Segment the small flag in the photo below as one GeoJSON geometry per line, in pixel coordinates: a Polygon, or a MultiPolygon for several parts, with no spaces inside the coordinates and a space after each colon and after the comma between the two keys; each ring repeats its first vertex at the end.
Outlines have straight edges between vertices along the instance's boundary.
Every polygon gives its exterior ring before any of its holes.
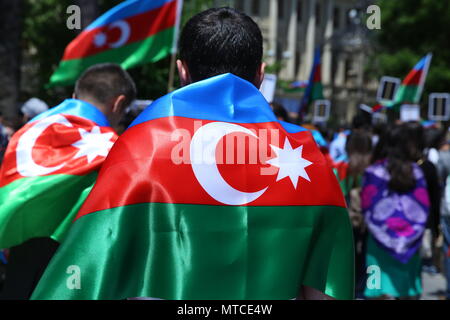
{"type": "Polygon", "coordinates": [[[300,88],[306,88],[308,84],[308,82],[306,81],[294,81],[290,83],[289,86],[291,89],[300,88]]]}
{"type": "Polygon", "coordinates": [[[288,93],[303,92],[306,88],[308,84],[308,81],[294,81],[282,87],[283,91],[288,93]]]}
{"type": "Polygon", "coordinates": [[[396,92],[394,99],[392,102],[386,105],[389,108],[393,108],[397,112],[402,104],[419,104],[420,99],[421,95],[427,75],[431,61],[432,57],[432,53],[429,53],[419,61],[405,78],[396,92]]]}
{"type": "Polygon", "coordinates": [[[109,62],[119,64],[126,69],[143,64],[157,61],[176,51],[176,42],[182,4],[182,0],[128,0],[111,9],[97,19],[90,25],[66,47],[62,60],[50,80],[50,86],[59,85],[69,85],[74,83],[84,70],[95,64],[109,62]]]}
{"type": "Polygon", "coordinates": [[[360,109],[368,113],[373,114],[377,112],[383,111],[382,110],[386,107],[381,104],[377,104],[371,107],[365,104],[360,104],[360,109]]]}
{"type": "Polygon", "coordinates": [[[386,108],[381,104],[376,104],[376,105],[372,107],[372,113],[374,113],[379,112],[383,110],[383,108],[386,108]]]}
{"type": "Polygon", "coordinates": [[[423,120],[422,119],[421,124],[424,128],[430,129],[428,128],[437,128],[437,122],[432,120],[423,120]]]}
{"type": "Polygon", "coordinates": [[[304,95],[301,101],[299,112],[300,115],[304,115],[308,112],[308,108],[311,103],[316,100],[324,99],[323,92],[323,87],[321,81],[321,53],[320,48],[316,48],[311,72],[307,87],[306,87],[304,95]]]}

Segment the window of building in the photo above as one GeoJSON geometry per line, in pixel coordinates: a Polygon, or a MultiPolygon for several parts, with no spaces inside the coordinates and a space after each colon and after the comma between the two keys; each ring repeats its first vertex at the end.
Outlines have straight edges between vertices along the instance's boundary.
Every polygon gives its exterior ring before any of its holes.
{"type": "Polygon", "coordinates": [[[278,5],[278,17],[279,19],[283,19],[284,15],[284,2],[286,1],[277,1],[278,5]]]}
{"type": "Polygon", "coordinates": [[[319,3],[317,3],[315,7],[315,14],[316,26],[320,26],[321,22],[321,17],[322,13],[321,11],[321,7],[319,3]]]}
{"type": "Polygon", "coordinates": [[[340,8],[338,7],[334,7],[333,12],[333,28],[335,29],[339,29],[340,27],[340,8]]]}
{"type": "Polygon", "coordinates": [[[355,79],[356,73],[354,61],[349,57],[345,59],[345,75],[344,73],[345,78],[344,80],[346,85],[352,85],[355,79]]]}
{"type": "Polygon", "coordinates": [[[277,40],[276,55],[276,60],[279,61],[283,59],[283,53],[282,46],[277,40]]]}
{"type": "Polygon", "coordinates": [[[344,83],[347,85],[350,77],[350,69],[351,71],[350,61],[347,57],[344,61],[344,83]]]}
{"type": "Polygon", "coordinates": [[[301,63],[301,52],[300,48],[297,48],[297,49],[295,53],[295,62],[296,60],[295,67],[295,74],[296,76],[299,72],[301,63]]]}
{"type": "MultiPolygon", "coordinates": [[[[259,1],[257,0],[246,0],[249,2],[247,7],[248,9],[246,10],[250,10],[250,13],[248,13],[252,16],[259,16],[259,1]]],[[[245,9],[244,5],[242,5],[244,7],[244,11],[245,9]]],[[[245,2],[244,0],[243,2],[245,2]]]]}
{"type": "Polygon", "coordinates": [[[301,23],[302,21],[302,15],[303,7],[302,9],[303,2],[302,0],[298,0],[297,5],[297,17],[298,23],[301,23]]]}
{"type": "Polygon", "coordinates": [[[255,16],[259,16],[260,12],[259,0],[251,0],[251,15],[255,16]]]}

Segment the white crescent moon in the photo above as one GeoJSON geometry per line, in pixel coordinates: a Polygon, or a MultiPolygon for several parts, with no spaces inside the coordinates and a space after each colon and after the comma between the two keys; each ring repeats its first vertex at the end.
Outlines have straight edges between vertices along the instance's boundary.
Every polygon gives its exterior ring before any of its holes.
{"type": "Polygon", "coordinates": [[[203,126],[196,131],[192,139],[190,146],[190,153],[191,165],[196,178],[205,191],[214,199],[222,203],[229,205],[243,205],[253,201],[260,197],[267,189],[266,188],[259,191],[250,193],[238,191],[229,185],[222,177],[218,169],[215,156],[217,144],[225,135],[236,132],[241,132],[252,136],[257,137],[253,132],[241,126],[233,124],[220,122],[213,122],[203,126]]]}
{"type": "Polygon", "coordinates": [[[20,137],[16,150],[16,154],[17,170],[19,174],[25,177],[29,177],[46,175],[62,168],[65,164],[65,163],[52,167],[47,167],[41,166],[35,163],[32,157],[32,149],[36,142],[36,141],[45,129],[54,124],[58,123],[70,127],[74,126],[64,117],[58,114],[43,119],[37,122],[32,126],[20,137]]]}
{"type": "Polygon", "coordinates": [[[128,41],[131,32],[129,24],[126,21],[122,20],[118,20],[120,21],[116,21],[110,25],[109,29],[118,28],[120,29],[121,33],[121,35],[119,39],[115,42],[108,44],[112,48],[117,48],[122,46],[128,41]]]}

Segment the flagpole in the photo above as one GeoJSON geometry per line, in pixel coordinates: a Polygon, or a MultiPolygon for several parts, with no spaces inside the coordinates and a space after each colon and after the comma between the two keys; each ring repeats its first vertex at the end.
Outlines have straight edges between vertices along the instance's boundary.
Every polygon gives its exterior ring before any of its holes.
{"type": "Polygon", "coordinates": [[[176,61],[177,47],[178,39],[180,28],[182,11],[183,7],[183,0],[177,0],[177,10],[175,28],[175,32],[172,47],[171,58],[169,72],[168,87],[167,89],[168,93],[169,93],[174,90],[174,83],[175,73],[176,61]]]}
{"type": "Polygon", "coordinates": [[[176,62],[176,53],[172,53],[171,56],[170,66],[169,71],[169,77],[167,91],[169,93],[173,91],[174,89],[175,68],[176,62]]]}
{"type": "Polygon", "coordinates": [[[427,56],[428,59],[427,60],[423,70],[421,80],[420,78],[419,88],[417,94],[416,99],[418,103],[420,102],[420,98],[424,87],[425,82],[429,69],[430,64],[432,59],[432,53],[428,53],[427,56]]]}

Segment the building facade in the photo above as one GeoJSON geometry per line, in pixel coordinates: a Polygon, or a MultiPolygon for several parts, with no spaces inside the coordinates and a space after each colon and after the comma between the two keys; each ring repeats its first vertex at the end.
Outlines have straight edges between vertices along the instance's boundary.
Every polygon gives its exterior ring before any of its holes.
{"type": "MultiPolygon", "coordinates": [[[[320,47],[322,54],[322,80],[325,98],[331,101],[332,121],[338,125],[348,123],[358,110],[360,103],[372,104],[375,99],[376,82],[368,80],[364,71],[371,48],[368,39],[368,31],[362,19],[367,7],[373,2],[366,0],[223,0],[217,0],[215,5],[220,6],[226,5],[234,7],[248,14],[257,22],[261,29],[264,37],[265,60],[269,66],[277,63],[280,67],[277,71],[278,78],[285,81],[308,80],[311,69],[315,49],[320,47]]],[[[287,109],[292,112],[299,103],[302,93],[286,93],[279,90],[277,94],[277,100],[288,105],[287,109]]]]}

